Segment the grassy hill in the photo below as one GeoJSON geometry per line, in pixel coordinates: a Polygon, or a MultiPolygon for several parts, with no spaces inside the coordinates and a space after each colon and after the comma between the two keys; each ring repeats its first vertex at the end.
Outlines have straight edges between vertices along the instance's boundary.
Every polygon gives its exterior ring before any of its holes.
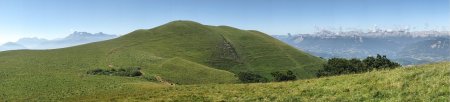
{"type": "Polygon", "coordinates": [[[204,85],[167,86],[155,85],[151,83],[136,83],[131,86],[136,86],[134,91],[124,91],[120,93],[107,93],[95,95],[88,95],[69,99],[66,101],[99,101],[103,100],[118,101],[146,101],[150,100],[155,101],[291,101],[296,102],[303,101],[307,102],[314,101],[386,101],[392,102],[431,101],[441,102],[450,101],[450,62],[445,63],[437,63],[433,64],[402,68],[391,70],[384,70],[372,71],[367,73],[329,77],[288,82],[270,83],[240,84],[222,84],[218,85],[214,84],[204,85]]]}
{"type": "Polygon", "coordinates": [[[234,74],[244,71],[250,71],[270,78],[268,73],[281,70],[292,70],[300,79],[312,78],[323,62],[323,60],[297,50],[263,33],[255,31],[242,30],[225,26],[210,26],[188,21],[175,21],[155,28],[144,30],[137,30],[116,39],[88,44],[67,48],[51,50],[24,50],[0,52],[0,100],[21,100],[25,101],[42,100],[59,100],[74,97],[88,95],[93,95],[103,93],[112,93],[133,92],[140,83],[145,83],[145,87],[152,87],[162,85],[160,82],[165,82],[179,84],[202,84],[225,83],[236,83],[238,81],[234,74]],[[129,67],[140,67],[144,76],[140,77],[128,77],[97,75],[89,75],[85,72],[98,68],[103,69],[110,69],[127,68],[129,67]]]}

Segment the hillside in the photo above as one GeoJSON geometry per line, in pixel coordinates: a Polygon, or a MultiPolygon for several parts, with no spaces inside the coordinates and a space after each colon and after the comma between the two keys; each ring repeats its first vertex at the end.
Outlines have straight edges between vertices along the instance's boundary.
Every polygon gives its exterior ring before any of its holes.
{"type": "Polygon", "coordinates": [[[129,51],[130,47],[136,50],[150,52],[154,55],[165,58],[179,57],[188,60],[214,68],[216,68],[233,72],[248,71],[253,71],[268,76],[269,73],[278,70],[295,70],[296,74],[302,78],[312,78],[314,70],[318,69],[316,63],[321,63],[322,60],[313,56],[299,51],[263,33],[255,31],[247,31],[225,26],[207,26],[195,22],[185,21],[177,21],[149,30],[140,30],[133,32],[118,39],[117,41],[124,42],[134,42],[128,45],[125,45],[129,51]],[[152,43],[145,43],[150,41],[152,43]]]}
{"type": "Polygon", "coordinates": [[[0,91],[0,100],[21,100],[25,101],[42,100],[59,100],[77,96],[89,95],[101,93],[105,92],[110,93],[120,93],[124,91],[135,90],[135,83],[145,83],[155,85],[164,85],[159,82],[181,85],[188,84],[238,83],[238,80],[234,74],[244,71],[249,71],[260,74],[271,79],[269,73],[282,70],[292,70],[300,79],[312,78],[323,62],[320,58],[304,53],[265,34],[257,31],[252,31],[242,30],[226,26],[210,26],[188,21],[175,21],[150,29],[137,30],[118,38],[110,40],[66,48],[51,50],[25,50],[0,52],[0,91]],[[107,70],[112,69],[128,68],[131,67],[139,67],[144,76],[136,77],[129,77],[98,75],[88,75],[87,72],[96,69],[103,69],[107,70]]]}
{"type": "Polygon", "coordinates": [[[146,101],[150,100],[157,101],[243,101],[291,101],[296,102],[303,101],[307,102],[314,101],[324,102],[329,101],[378,101],[401,102],[420,101],[424,102],[431,101],[442,102],[450,100],[450,62],[445,63],[439,63],[402,68],[391,70],[386,70],[372,71],[367,73],[347,75],[295,81],[291,82],[269,83],[243,84],[207,85],[198,85],[176,86],[175,87],[154,85],[146,83],[141,83],[133,84],[138,91],[126,91],[122,93],[108,93],[96,95],[89,95],[66,100],[69,101],[94,101],[108,100],[113,101],[146,101]]]}

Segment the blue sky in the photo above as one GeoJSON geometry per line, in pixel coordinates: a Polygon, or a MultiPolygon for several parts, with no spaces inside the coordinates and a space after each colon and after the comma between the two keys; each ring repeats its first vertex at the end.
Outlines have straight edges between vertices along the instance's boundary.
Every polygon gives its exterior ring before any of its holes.
{"type": "Polygon", "coordinates": [[[424,30],[426,24],[430,27],[450,29],[450,0],[0,0],[0,44],[9,41],[14,41],[22,37],[60,38],[66,36],[74,31],[101,32],[112,34],[125,34],[136,29],[148,29],[175,20],[191,20],[210,25],[226,25],[244,29],[249,29],[258,30],[270,34],[303,33],[308,33],[316,31],[315,26],[322,27],[334,27],[370,29],[375,25],[382,27],[389,28],[400,26],[407,26],[416,27],[416,30],[424,30]]]}

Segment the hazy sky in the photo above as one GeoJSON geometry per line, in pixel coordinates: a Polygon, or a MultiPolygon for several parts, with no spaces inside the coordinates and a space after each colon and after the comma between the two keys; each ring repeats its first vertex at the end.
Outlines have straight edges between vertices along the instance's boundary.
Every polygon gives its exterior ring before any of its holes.
{"type": "Polygon", "coordinates": [[[175,20],[191,20],[210,25],[227,25],[245,29],[249,29],[258,30],[270,34],[303,33],[315,32],[315,26],[324,27],[363,28],[370,28],[376,25],[387,28],[399,26],[409,26],[416,27],[417,31],[425,28],[424,26],[445,28],[446,29],[450,27],[450,0],[0,0],[0,44],[9,41],[14,41],[22,37],[60,38],[66,36],[74,31],[99,32],[103,32],[111,34],[125,34],[136,29],[147,29],[175,20]]]}

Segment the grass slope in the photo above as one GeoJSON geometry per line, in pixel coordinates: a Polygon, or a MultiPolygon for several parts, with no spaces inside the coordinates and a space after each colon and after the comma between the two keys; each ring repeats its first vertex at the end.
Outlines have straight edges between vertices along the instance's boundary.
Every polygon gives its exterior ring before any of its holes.
{"type": "Polygon", "coordinates": [[[116,101],[146,101],[150,100],[155,101],[295,101],[293,102],[302,101],[308,102],[313,101],[384,101],[395,102],[400,101],[404,102],[417,101],[440,101],[438,102],[450,101],[450,63],[438,63],[391,70],[386,70],[372,71],[367,73],[348,75],[302,80],[290,82],[270,83],[242,84],[201,85],[169,86],[157,86],[145,83],[134,84],[136,91],[126,91],[119,93],[110,93],[95,95],[89,95],[66,100],[69,101],[90,101],[99,101],[103,100],[116,101]]]}
{"type": "Polygon", "coordinates": [[[161,70],[166,70],[160,72],[165,76],[161,76],[163,77],[170,82],[178,82],[175,84],[195,84],[216,83],[233,83],[237,81],[237,78],[235,78],[233,73],[227,71],[211,68],[203,65],[179,58],[173,58],[169,60],[168,60],[161,65],[161,70]],[[188,76],[190,77],[185,77],[188,76]],[[207,76],[209,77],[204,77],[207,76]]]}
{"type": "Polygon", "coordinates": [[[137,30],[121,37],[116,39],[88,44],[67,48],[51,50],[24,50],[0,52],[0,100],[14,100],[25,101],[48,100],[59,100],[73,97],[103,93],[110,93],[134,90],[136,83],[156,84],[160,83],[156,81],[150,82],[147,79],[157,76],[172,83],[187,84],[235,83],[237,80],[233,73],[237,73],[243,71],[253,71],[268,77],[270,72],[289,69],[294,71],[301,78],[310,78],[314,76],[314,72],[318,70],[323,60],[297,50],[260,32],[241,30],[235,28],[224,26],[209,26],[189,21],[176,21],[154,28],[146,30],[137,30]],[[125,68],[127,67],[141,67],[144,74],[144,78],[110,76],[104,76],[86,75],[87,71],[98,68],[108,69],[113,68],[125,68]]]}

